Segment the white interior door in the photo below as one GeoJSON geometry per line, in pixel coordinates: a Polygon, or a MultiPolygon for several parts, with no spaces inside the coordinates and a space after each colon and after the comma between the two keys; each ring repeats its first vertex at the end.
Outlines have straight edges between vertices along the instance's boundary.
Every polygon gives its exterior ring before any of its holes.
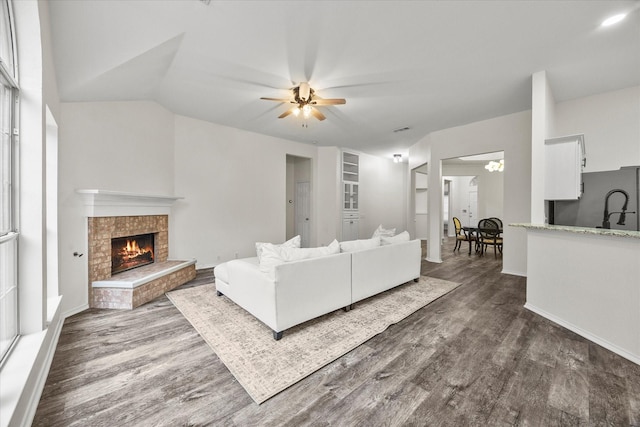
{"type": "Polygon", "coordinates": [[[468,211],[469,217],[469,226],[477,226],[479,220],[477,215],[478,205],[478,198],[477,191],[469,191],[469,207],[468,211]]]}
{"type": "Polygon", "coordinates": [[[301,236],[301,247],[309,247],[310,221],[310,182],[296,182],[295,205],[295,234],[301,236]]]}

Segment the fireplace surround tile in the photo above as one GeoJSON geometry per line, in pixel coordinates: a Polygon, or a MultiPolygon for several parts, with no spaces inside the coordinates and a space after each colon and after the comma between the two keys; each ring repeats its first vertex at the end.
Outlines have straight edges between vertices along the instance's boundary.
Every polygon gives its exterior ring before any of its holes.
{"type": "Polygon", "coordinates": [[[141,215],[136,216],[88,217],[88,287],[89,303],[91,307],[100,308],[134,308],[139,305],[154,298],[164,292],[178,286],[195,277],[195,267],[192,265],[184,269],[140,286],[134,290],[128,289],[96,288],[92,287],[93,282],[105,280],[111,278],[111,238],[153,233],[155,241],[155,263],[161,263],[168,260],[168,215],[141,215]]]}

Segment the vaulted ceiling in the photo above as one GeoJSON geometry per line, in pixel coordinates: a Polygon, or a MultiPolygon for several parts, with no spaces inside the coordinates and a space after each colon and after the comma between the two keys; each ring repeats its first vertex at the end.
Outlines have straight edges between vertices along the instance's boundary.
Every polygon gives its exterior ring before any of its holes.
{"type": "Polygon", "coordinates": [[[335,145],[380,155],[402,152],[430,132],[531,108],[531,74],[545,69],[557,102],[640,84],[640,12],[637,1],[270,1],[132,0],[53,0],[49,2],[56,73],[62,102],[154,100],[175,113],[263,134],[319,145],[335,145]],[[328,120],[320,121],[296,117],[276,118],[290,106],[263,100],[259,97],[290,97],[290,88],[307,80],[322,98],[346,98],[347,104],[320,108],[328,120]],[[602,20],[621,11],[629,13],[625,20],[613,27],[599,27],[602,20]],[[408,126],[407,132],[392,132],[408,126]]]}

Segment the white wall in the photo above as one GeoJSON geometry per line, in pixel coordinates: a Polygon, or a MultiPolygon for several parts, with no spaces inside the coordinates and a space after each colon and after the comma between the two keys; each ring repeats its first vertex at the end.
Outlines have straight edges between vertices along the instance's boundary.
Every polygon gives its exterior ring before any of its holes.
{"type": "Polygon", "coordinates": [[[60,292],[63,296],[63,314],[85,309],[87,305],[87,221],[77,189],[101,189],[136,193],[170,195],[174,194],[173,128],[173,114],[153,102],[107,102],[103,103],[63,103],[60,108],[61,114],[59,122],[59,180],[60,292]],[[71,254],[76,251],[86,255],[83,257],[75,257],[71,254]]]}
{"type": "Polygon", "coordinates": [[[336,147],[318,147],[317,152],[317,160],[313,175],[314,183],[314,193],[316,202],[314,227],[317,234],[317,241],[318,245],[328,245],[332,240],[341,235],[341,227],[342,191],[340,183],[341,177],[340,150],[336,147]]]}
{"type": "Polygon", "coordinates": [[[554,124],[555,118],[555,104],[552,92],[545,71],[541,71],[533,74],[532,79],[532,107],[531,118],[532,122],[531,133],[531,165],[532,177],[530,191],[531,199],[530,203],[531,207],[531,223],[541,224],[547,222],[546,206],[544,199],[545,173],[544,149],[545,147],[544,141],[549,138],[555,136],[554,124]]]}
{"type": "MultiPolygon", "coordinates": [[[[503,216],[505,224],[516,222],[529,222],[530,213],[531,129],[531,113],[526,111],[431,133],[409,149],[409,168],[414,168],[428,161],[429,167],[429,231],[427,259],[436,262],[441,262],[441,246],[432,242],[441,242],[442,232],[441,222],[442,182],[441,160],[445,159],[499,151],[504,151],[505,165],[504,176],[504,201],[503,216]]],[[[526,233],[522,230],[504,226],[505,249],[503,259],[503,271],[511,274],[526,275],[526,233]]]]}
{"type": "Polygon", "coordinates": [[[478,176],[478,219],[485,218],[496,217],[502,219],[504,215],[504,172],[490,172],[484,169],[478,176]]]}
{"type": "Polygon", "coordinates": [[[392,159],[374,156],[359,152],[359,212],[360,216],[359,227],[359,239],[370,238],[377,227],[381,224],[386,228],[395,228],[398,233],[407,229],[407,213],[406,209],[407,203],[407,162],[394,163],[392,159]]]}
{"type": "MultiPolygon", "coordinates": [[[[286,158],[288,154],[312,159],[312,163],[316,163],[316,147],[235,129],[181,116],[175,116],[175,194],[185,198],[174,204],[170,221],[170,257],[180,259],[197,258],[197,268],[210,267],[231,259],[255,256],[255,241],[282,242],[286,237],[286,158]]],[[[316,243],[317,236],[312,232],[312,246],[316,243]]]]}
{"type": "Polygon", "coordinates": [[[555,109],[556,136],[576,134],[584,134],[587,159],[587,163],[584,172],[616,170],[623,166],[640,166],[640,85],[629,88],[600,94],[556,104],[555,109]]]}

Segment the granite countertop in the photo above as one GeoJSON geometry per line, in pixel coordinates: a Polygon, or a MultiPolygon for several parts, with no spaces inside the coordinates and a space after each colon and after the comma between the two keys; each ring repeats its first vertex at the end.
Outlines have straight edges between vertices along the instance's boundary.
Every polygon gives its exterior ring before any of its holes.
{"type": "Polygon", "coordinates": [[[539,230],[558,231],[579,234],[597,235],[640,239],[640,232],[629,230],[607,229],[598,228],[582,227],[559,225],[540,224],[522,223],[513,223],[508,226],[527,228],[525,229],[539,230]]]}

